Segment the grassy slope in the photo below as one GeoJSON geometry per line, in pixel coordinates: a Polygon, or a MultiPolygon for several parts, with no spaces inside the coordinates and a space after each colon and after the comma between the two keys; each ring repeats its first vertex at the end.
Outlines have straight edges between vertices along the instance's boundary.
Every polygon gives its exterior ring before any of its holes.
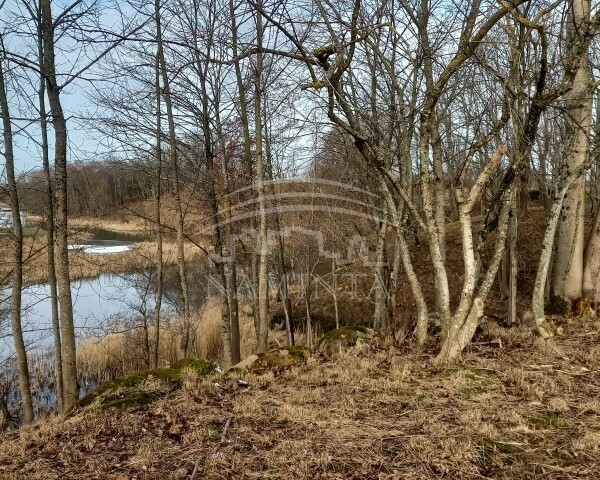
{"type": "Polygon", "coordinates": [[[445,368],[432,366],[430,351],[418,356],[388,347],[372,351],[359,348],[341,355],[334,361],[315,356],[304,366],[283,372],[246,376],[249,387],[239,387],[235,378],[224,376],[184,382],[184,388],[136,410],[81,413],[63,422],[57,419],[0,437],[0,478],[87,479],[164,479],[189,478],[198,460],[197,479],[246,478],[325,479],[536,478],[600,478],[600,323],[596,320],[559,321],[565,334],[550,342],[535,340],[526,329],[492,330],[478,339],[502,338],[503,349],[475,344],[459,363],[445,368]],[[221,444],[221,434],[228,417],[233,419],[227,442],[221,444]]]}

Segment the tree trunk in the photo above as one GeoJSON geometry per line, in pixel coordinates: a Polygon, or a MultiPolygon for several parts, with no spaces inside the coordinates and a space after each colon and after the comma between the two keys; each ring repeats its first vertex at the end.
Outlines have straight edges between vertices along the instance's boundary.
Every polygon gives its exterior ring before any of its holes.
{"type": "Polygon", "coordinates": [[[334,256],[331,262],[332,286],[334,309],[336,329],[340,329],[340,323],[338,303],[337,277],[336,268],[336,260],[334,256]]]}
{"type": "Polygon", "coordinates": [[[574,182],[565,197],[559,219],[557,240],[556,261],[554,267],[553,296],[562,300],[569,306],[576,300],[582,297],[583,289],[583,261],[584,239],[584,179],[580,178],[574,182]]]}
{"type": "Polygon", "coordinates": [[[61,332],[61,340],[64,408],[68,409],[76,402],[79,396],[79,387],[77,375],[76,348],[69,267],[68,246],[68,206],[67,141],[67,127],[60,97],[60,88],[57,82],[56,75],[54,43],[54,28],[50,0],[40,0],[40,5],[42,16],[42,29],[44,40],[44,69],[46,81],[46,88],[52,116],[52,122],[55,134],[54,145],[54,164],[56,207],[56,249],[55,253],[61,332]]]}
{"type": "Polygon", "coordinates": [[[600,283],[598,279],[600,276],[600,208],[598,208],[591,231],[589,235],[584,253],[583,293],[584,298],[590,301],[593,306],[597,308],[600,303],[600,283]]]}
{"type": "Polygon", "coordinates": [[[13,140],[12,128],[2,62],[0,58],[0,111],[3,123],[4,155],[8,191],[10,199],[12,226],[12,273],[10,313],[12,332],[16,355],[19,390],[21,398],[23,418],[25,423],[29,425],[33,420],[33,411],[27,355],[23,334],[21,320],[21,312],[22,304],[21,300],[23,281],[22,270],[23,236],[19,200],[15,178],[13,140]]]}
{"type": "MultiPolygon", "coordinates": [[[[252,184],[253,172],[250,132],[249,128],[250,122],[247,107],[247,99],[241,67],[241,63],[238,57],[238,28],[236,22],[236,14],[235,5],[233,0],[229,0],[229,12],[231,20],[231,46],[233,59],[235,57],[234,65],[239,103],[241,128],[243,136],[243,167],[248,185],[252,184]]],[[[256,293],[258,289],[258,257],[255,251],[253,252],[250,264],[250,281],[253,291],[252,296],[254,321],[256,330],[258,331],[258,297],[256,293]]],[[[254,216],[250,218],[250,228],[255,228],[256,220],[254,216]]]]}
{"type": "Polygon", "coordinates": [[[313,341],[313,334],[311,314],[311,306],[310,302],[312,275],[308,267],[306,271],[305,288],[305,301],[306,323],[306,346],[310,349],[312,349],[313,341]]]}
{"type": "Polygon", "coordinates": [[[396,240],[395,244],[393,260],[388,290],[387,315],[387,324],[385,327],[385,331],[394,334],[396,330],[396,315],[397,303],[398,277],[399,279],[401,261],[398,241],[396,240]]]}
{"type": "Polygon", "coordinates": [[[47,112],[45,102],[45,85],[43,39],[41,20],[41,11],[38,11],[38,55],[41,73],[38,94],[41,137],[42,165],[46,192],[46,208],[47,252],[48,278],[50,293],[54,357],[53,365],[54,369],[57,401],[57,411],[64,412],[61,340],[55,260],[55,247],[54,192],[53,181],[50,169],[47,118],[47,112]]]}
{"type": "Polygon", "coordinates": [[[540,172],[539,188],[540,194],[540,200],[546,213],[548,213],[551,207],[550,197],[549,197],[547,164],[548,156],[550,150],[551,128],[547,120],[544,124],[544,137],[541,142],[543,142],[539,156],[540,172]]]}
{"type": "MultiPolygon", "coordinates": [[[[239,322],[238,312],[236,271],[234,254],[236,246],[230,243],[229,260],[225,260],[225,241],[233,242],[233,234],[230,222],[231,217],[226,152],[219,109],[219,96],[213,97],[214,114],[211,113],[208,90],[208,63],[204,62],[196,50],[195,55],[201,93],[202,114],[200,120],[202,126],[203,140],[203,150],[207,175],[207,192],[212,223],[211,225],[214,253],[218,256],[215,265],[219,278],[219,297],[221,308],[221,333],[223,345],[223,362],[226,367],[230,367],[240,361],[239,322]],[[220,219],[219,202],[217,196],[215,170],[215,156],[211,123],[211,116],[214,116],[216,123],[216,132],[222,154],[221,172],[225,206],[224,210],[225,218],[225,225],[223,229],[220,225],[220,219]]],[[[212,46],[212,38],[206,38],[208,46],[212,46]]],[[[194,43],[198,44],[194,32],[194,43]]],[[[206,55],[211,55],[209,50],[206,55]]]]}
{"type": "MultiPolygon", "coordinates": [[[[554,270],[553,295],[570,303],[581,298],[583,292],[584,248],[585,180],[583,174],[568,190],[563,203],[558,229],[556,260],[554,270]]],[[[568,138],[568,156],[566,160],[569,170],[573,171],[587,162],[590,148],[589,138],[592,113],[591,82],[587,49],[581,56],[571,90],[565,97],[566,122],[568,138]]],[[[590,7],[590,0],[573,0],[569,5],[569,15],[567,27],[567,45],[577,43],[582,30],[589,17],[590,7]]]]}
{"type": "Polygon", "coordinates": [[[509,185],[505,194],[505,198],[499,214],[498,227],[493,257],[474,298],[472,296],[475,290],[477,267],[474,262],[472,242],[468,242],[470,235],[466,235],[467,231],[471,232],[471,219],[466,214],[465,206],[461,204],[461,221],[463,228],[463,250],[465,258],[465,283],[459,306],[453,316],[447,336],[443,338],[442,346],[436,361],[446,361],[457,357],[470,342],[484,313],[485,300],[493,283],[504,254],[505,247],[508,230],[508,218],[510,207],[516,200],[514,185],[509,185]]]}
{"type": "Polygon", "coordinates": [[[161,216],[162,184],[162,136],[161,115],[160,60],[157,50],[155,68],[156,102],[156,153],[157,173],[155,191],[155,227],[157,247],[156,268],[156,282],[155,302],[154,325],[154,336],[152,344],[151,363],[151,368],[158,368],[159,347],[160,339],[160,328],[163,288],[163,246],[161,216]]]}
{"type": "MultiPolygon", "coordinates": [[[[594,223],[586,243],[584,254],[583,294],[597,310],[600,303],[600,282],[597,281],[600,274],[600,203],[596,208],[594,223]]],[[[594,141],[593,154],[595,158],[599,158],[600,152],[600,89],[596,96],[596,106],[594,132],[594,141]]],[[[597,193],[600,182],[596,181],[596,191],[597,193]]]]}
{"type": "Polygon", "coordinates": [[[512,207],[513,213],[509,222],[508,245],[508,302],[508,322],[511,326],[517,323],[517,310],[518,290],[517,292],[518,274],[517,241],[518,235],[518,211],[516,203],[512,207]]]}
{"type": "Polygon", "coordinates": [[[542,243],[542,251],[540,257],[534,286],[532,302],[532,311],[536,328],[539,335],[543,338],[547,338],[552,336],[553,332],[545,319],[545,290],[548,271],[553,252],[555,234],[560,218],[561,210],[566,193],[571,184],[574,179],[566,179],[564,186],[559,185],[556,192],[554,200],[551,206],[548,222],[542,243]]]}
{"type": "Polygon", "coordinates": [[[259,208],[259,228],[258,245],[259,249],[258,282],[258,306],[257,351],[262,353],[267,349],[269,325],[268,314],[268,290],[267,267],[268,258],[267,227],[265,180],[265,176],[263,159],[261,102],[262,94],[261,76],[263,67],[262,40],[263,39],[262,2],[257,1],[256,16],[257,42],[258,49],[254,74],[254,100],[255,134],[255,154],[257,185],[257,192],[259,208]]]}
{"type": "MultiPolygon", "coordinates": [[[[288,345],[292,346],[295,344],[293,326],[293,309],[288,285],[287,270],[285,263],[284,234],[280,220],[279,202],[275,202],[277,211],[274,217],[275,229],[277,233],[277,266],[279,281],[279,285],[281,288],[281,299],[284,310],[286,333],[288,345]]],[[[274,179],[272,157],[270,148],[271,140],[267,128],[267,134],[268,138],[265,145],[266,161],[266,171],[268,180],[272,182],[274,179]]],[[[271,183],[269,194],[276,195],[274,183],[271,183]]],[[[265,110],[265,126],[267,120],[265,110]]],[[[337,302],[335,306],[337,310],[337,302]]]]}
{"type": "Polygon", "coordinates": [[[374,283],[375,289],[375,304],[373,322],[373,328],[377,330],[382,330],[386,322],[387,308],[387,300],[386,283],[384,279],[386,271],[385,258],[385,245],[387,225],[383,222],[378,226],[377,233],[376,258],[374,283]]]}
{"type": "Polygon", "coordinates": [[[421,196],[423,203],[423,208],[427,229],[430,255],[434,270],[436,290],[436,303],[442,327],[442,336],[446,339],[450,320],[450,299],[447,273],[443,256],[443,251],[440,237],[439,226],[436,220],[434,208],[434,199],[432,195],[431,182],[431,178],[429,170],[429,153],[430,137],[428,132],[430,128],[430,121],[425,114],[421,120],[421,126],[419,150],[419,160],[421,176],[421,196]]]}
{"type": "MultiPolygon", "coordinates": [[[[229,183],[226,149],[218,105],[215,114],[219,139],[221,143],[221,149],[223,157],[221,173],[223,180],[223,189],[225,208],[225,221],[224,233],[228,247],[228,253],[231,261],[223,265],[226,284],[226,297],[224,300],[227,304],[227,309],[222,313],[230,315],[228,318],[223,318],[222,323],[228,323],[228,336],[224,338],[224,345],[229,347],[229,357],[232,365],[238,364],[241,360],[240,344],[239,309],[237,281],[237,259],[235,255],[236,248],[232,225],[231,224],[231,201],[229,183]]],[[[221,245],[221,252],[223,248],[221,245]]]]}
{"type": "Polygon", "coordinates": [[[506,249],[504,253],[503,257],[498,273],[498,287],[501,301],[507,300],[509,296],[509,282],[510,260],[510,256],[509,249],[506,249]]]}
{"type": "Polygon", "coordinates": [[[180,299],[183,309],[182,332],[179,351],[180,358],[185,358],[191,354],[191,319],[185,261],[184,232],[184,217],[181,199],[178,152],[171,95],[162,38],[160,0],[155,0],[156,41],[163,86],[163,92],[166,109],[169,134],[169,142],[170,160],[173,178],[173,192],[175,204],[177,221],[176,232],[178,274],[179,274],[180,299]]]}
{"type": "Polygon", "coordinates": [[[508,219],[509,213],[515,201],[515,187],[513,182],[509,182],[506,189],[503,193],[503,200],[498,219],[498,229],[493,257],[481,283],[477,290],[480,266],[477,259],[473,238],[471,213],[480,199],[485,185],[493,173],[498,169],[502,157],[506,151],[506,146],[500,145],[472,187],[466,200],[463,197],[462,181],[456,193],[459,210],[459,217],[462,233],[464,273],[463,286],[459,304],[445,329],[442,323],[443,344],[437,359],[443,361],[453,358],[460,354],[465,347],[471,340],[473,335],[482,316],[486,298],[493,283],[504,254],[506,240],[508,228],[508,219]]]}
{"type": "Polygon", "coordinates": [[[398,245],[398,250],[402,265],[406,274],[417,309],[417,317],[415,331],[418,345],[423,346],[427,339],[428,317],[428,309],[421,288],[420,284],[413,267],[408,247],[404,235],[404,225],[401,218],[398,206],[384,179],[380,177],[380,187],[385,199],[387,208],[391,216],[398,245]]]}
{"type": "MultiPolygon", "coordinates": [[[[443,163],[443,155],[440,131],[435,108],[429,112],[429,120],[425,126],[428,131],[428,148],[431,140],[433,163],[433,200],[432,198],[436,241],[442,263],[445,263],[446,257],[445,226],[445,197],[443,163]]],[[[431,12],[429,0],[421,0],[421,13],[419,29],[419,36],[423,57],[423,70],[427,91],[431,92],[434,84],[433,69],[433,54],[429,39],[428,25],[431,12]]],[[[440,302],[438,306],[440,316],[446,308],[444,295],[436,297],[440,302]]],[[[436,283],[441,282],[436,288],[441,291],[444,287],[443,280],[436,274],[436,283]]],[[[420,161],[429,163],[429,151],[427,147],[427,158],[420,161]]],[[[422,148],[421,155],[425,152],[422,148]]]]}

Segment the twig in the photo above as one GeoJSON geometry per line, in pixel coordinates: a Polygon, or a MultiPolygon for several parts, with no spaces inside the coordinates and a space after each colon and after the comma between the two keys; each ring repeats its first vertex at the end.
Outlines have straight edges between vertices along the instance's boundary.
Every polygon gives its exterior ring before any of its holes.
{"type": "Polygon", "coordinates": [[[220,445],[225,444],[227,441],[227,437],[233,418],[229,417],[226,422],[221,436],[220,445]]]}
{"type": "MultiPolygon", "coordinates": [[[[220,441],[218,445],[215,448],[213,452],[213,456],[216,456],[220,448],[223,444],[227,443],[227,437],[231,424],[233,420],[233,417],[229,417],[224,425],[220,441]]],[[[190,477],[190,480],[194,480],[198,471],[203,455],[200,455],[197,460],[194,467],[193,471],[190,477]]]]}
{"type": "Polygon", "coordinates": [[[499,348],[502,348],[502,344],[501,339],[490,340],[492,341],[482,342],[472,342],[471,345],[476,346],[495,346],[499,348]]]}
{"type": "Polygon", "coordinates": [[[281,346],[281,344],[278,340],[274,334],[274,333],[270,328],[269,331],[271,334],[276,343],[278,348],[282,347],[281,346]]]}

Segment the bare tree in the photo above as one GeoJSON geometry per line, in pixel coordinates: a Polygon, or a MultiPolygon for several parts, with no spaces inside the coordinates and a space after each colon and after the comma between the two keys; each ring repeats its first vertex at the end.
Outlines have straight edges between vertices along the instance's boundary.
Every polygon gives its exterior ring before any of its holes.
{"type": "Polygon", "coordinates": [[[263,352],[267,349],[268,343],[269,320],[268,315],[268,287],[267,270],[268,256],[266,199],[265,180],[266,176],[263,155],[263,150],[261,102],[263,89],[261,78],[263,67],[263,29],[262,0],[259,0],[256,6],[256,35],[257,51],[253,73],[254,91],[254,124],[255,146],[256,184],[259,209],[259,222],[258,243],[259,255],[258,278],[258,289],[256,293],[258,297],[257,351],[263,352]]]}
{"type": "Polygon", "coordinates": [[[23,260],[23,235],[19,199],[15,177],[15,171],[12,127],[4,71],[5,58],[4,45],[4,39],[0,36],[0,84],[0,113],[2,117],[5,165],[8,190],[10,201],[12,222],[12,275],[10,312],[13,340],[15,346],[19,388],[21,399],[23,416],[25,423],[30,423],[34,420],[27,355],[23,335],[21,319],[23,276],[22,264],[23,260]]]}
{"type": "Polygon", "coordinates": [[[177,261],[179,273],[180,293],[183,311],[182,328],[182,335],[180,347],[180,358],[187,357],[191,351],[191,319],[189,301],[188,286],[186,276],[184,241],[184,215],[181,198],[177,141],[171,94],[171,87],[168,75],[164,50],[161,21],[161,9],[160,0],[155,0],[156,39],[159,65],[162,79],[162,90],[166,109],[169,137],[169,152],[173,181],[173,192],[176,210],[177,254],[177,261]]]}
{"type": "MultiPolygon", "coordinates": [[[[585,179],[582,173],[568,189],[564,198],[558,226],[556,260],[553,275],[553,296],[558,297],[570,304],[574,301],[581,298],[583,293],[584,250],[585,179]]],[[[564,97],[568,143],[566,168],[571,171],[578,170],[581,165],[587,165],[590,148],[589,139],[592,115],[592,98],[589,56],[587,48],[575,62],[578,66],[571,90],[564,97]]],[[[568,4],[567,36],[566,40],[568,49],[578,42],[585,30],[589,19],[591,2],[587,0],[572,0],[568,4]]]]}
{"type": "Polygon", "coordinates": [[[43,71],[46,83],[46,89],[52,117],[52,123],[54,130],[54,161],[56,212],[56,272],[60,309],[62,369],[63,377],[63,402],[64,408],[69,408],[76,402],[79,396],[79,388],[77,376],[75,335],[70,280],[68,249],[68,192],[67,155],[67,125],[61,102],[61,89],[57,81],[55,57],[55,32],[56,24],[52,14],[50,0],[40,0],[41,22],[42,27],[44,56],[43,71]]]}
{"type": "MultiPolygon", "coordinates": [[[[589,46],[600,25],[600,10],[590,21],[586,20],[589,13],[585,2],[581,2],[570,11],[570,21],[574,23],[567,44],[564,75],[561,83],[555,88],[540,96],[537,100],[539,109],[575,89],[574,98],[579,100],[572,104],[572,121],[577,122],[571,131],[569,147],[573,154],[573,163],[567,162],[562,166],[555,189],[553,200],[542,245],[542,253],[539,261],[533,294],[532,305],[534,320],[539,334],[543,337],[553,336],[553,331],[545,320],[544,301],[545,297],[544,292],[548,271],[553,249],[556,230],[560,219],[564,199],[574,182],[581,176],[589,161],[589,123],[590,107],[586,103],[589,99],[589,75],[581,70],[582,65],[586,65],[589,46]]],[[[582,288],[582,277],[576,281],[576,288],[582,288]]],[[[563,269],[561,273],[555,273],[555,278],[567,271],[563,269]]],[[[570,249],[567,254],[563,249],[563,255],[571,256],[570,249]]],[[[575,210],[574,215],[579,215],[575,210]]],[[[579,276],[583,275],[582,269],[579,276]]]]}
{"type": "Polygon", "coordinates": [[[163,164],[162,159],[162,136],[161,93],[161,74],[159,53],[157,48],[155,67],[156,103],[156,159],[157,171],[155,189],[155,213],[156,235],[157,248],[156,267],[156,277],[155,312],[153,349],[151,357],[151,368],[158,368],[158,355],[160,338],[161,314],[163,290],[163,244],[161,216],[162,201],[162,168],[163,164]]]}

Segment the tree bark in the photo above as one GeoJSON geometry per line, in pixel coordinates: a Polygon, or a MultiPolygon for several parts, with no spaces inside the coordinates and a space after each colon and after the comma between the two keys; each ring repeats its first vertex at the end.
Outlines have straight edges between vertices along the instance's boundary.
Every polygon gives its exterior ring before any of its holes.
{"type": "Polygon", "coordinates": [[[226,298],[222,301],[227,302],[227,308],[223,310],[223,314],[229,314],[228,318],[223,318],[222,323],[228,328],[228,332],[223,331],[224,339],[224,347],[228,347],[230,352],[229,357],[232,365],[238,364],[241,360],[241,356],[238,291],[237,282],[237,259],[235,255],[236,247],[232,224],[231,223],[231,202],[229,182],[229,171],[227,161],[226,147],[219,110],[218,104],[215,109],[215,115],[217,126],[217,131],[220,141],[222,156],[221,172],[223,180],[224,207],[226,223],[223,232],[225,237],[225,241],[228,245],[228,254],[230,257],[230,261],[223,265],[224,270],[223,275],[226,286],[226,298]]]}
{"type": "Polygon", "coordinates": [[[517,324],[517,308],[518,290],[517,292],[518,274],[517,241],[518,235],[518,210],[515,202],[512,209],[512,215],[509,221],[508,246],[508,319],[508,323],[512,325],[517,324]]]}
{"type": "Polygon", "coordinates": [[[41,11],[38,7],[38,55],[40,67],[40,82],[38,91],[42,158],[42,168],[44,177],[46,193],[46,217],[48,278],[50,293],[54,356],[54,368],[57,403],[57,410],[61,413],[64,409],[61,340],[56,272],[55,263],[55,248],[54,191],[52,175],[50,169],[47,118],[47,111],[45,101],[46,90],[45,85],[43,37],[41,18],[41,11]]]}
{"type": "Polygon", "coordinates": [[[169,148],[170,160],[173,178],[173,192],[175,204],[177,225],[176,230],[177,258],[180,292],[180,300],[183,309],[182,330],[179,352],[180,359],[191,355],[191,320],[187,279],[186,274],[184,238],[184,216],[181,198],[178,152],[172,103],[162,35],[160,1],[155,0],[156,40],[163,87],[162,88],[166,110],[169,135],[169,148]]]}
{"type": "MultiPolygon", "coordinates": [[[[553,295],[567,302],[572,302],[580,298],[583,293],[584,245],[585,181],[583,175],[571,185],[565,196],[558,226],[556,261],[554,269],[553,295]]],[[[578,60],[578,67],[571,89],[565,97],[565,107],[567,115],[568,149],[567,166],[572,171],[587,162],[590,146],[589,138],[592,114],[591,87],[588,53],[586,49],[578,60]]],[[[589,18],[590,8],[590,0],[573,0],[569,5],[569,13],[567,29],[567,44],[574,44],[579,41],[580,33],[589,18]]]]}
{"type": "Polygon", "coordinates": [[[373,322],[373,328],[377,330],[383,330],[386,323],[387,309],[387,297],[385,277],[386,272],[385,249],[387,224],[383,222],[377,226],[376,260],[374,284],[375,288],[375,304],[373,322]]]}
{"type": "MultiPolygon", "coordinates": [[[[596,213],[592,229],[587,240],[584,252],[583,294],[592,304],[597,309],[600,303],[600,282],[597,281],[600,274],[600,204],[596,208],[596,213]]],[[[594,139],[593,156],[598,159],[600,156],[600,90],[597,90],[596,101],[596,109],[594,131],[594,139]]]]}
{"type": "Polygon", "coordinates": [[[0,57],[0,113],[2,117],[4,146],[5,168],[7,180],[7,185],[10,201],[12,225],[12,272],[11,291],[10,314],[13,339],[15,348],[18,376],[19,391],[21,399],[23,418],[26,425],[34,421],[27,355],[23,334],[21,321],[23,274],[22,268],[23,236],[19,200],[15,176],[14,162],[13,135],[2,61],[0,57]]]}
{"type": "Polygon", "coordinates": [[[258,49],[254,73],[254,112],[255,134],[255,155],[259,212],[259,228],[258,243],[259,253],[258,278],[258,306],[257,351],[262,353],[267,349],[269,324],[268,315],[268,289],[267,266],[268,259],[267,226],[265,179],[263,156],[262,122],[261,105],[262,92],[261,77],[263,66],[262,41],[263,37],[262,6],[262,0],[257,1],[256,16],[257,42],[258,49]]]}
{"type": "Polygon", "coordinates": [[[598,279],[600,276],[600,207],[596,213],[592,229],[589,235],[584,253],[584,258],[583,293],[584,298],[590,301],[593,306],[597,307],[600,302],[600,283],[598,279]]]}
{"type": "Polygon", "coordinates": [[[61,91],[57,82],[55,60],[54,27],[50,0],[40,0],[40,7],[42,15],[42,29],[44,40],[44,70],[46,81],[46,88],[52,116],[52,122],[55,134],[54,149],[55,158],[54,163],[56,210],[56,249],[55,253],[59,303],[60,307],[61,340],[64,408],[68,409],[76,402],[79,396],[79,387],[77,375],[76,354],[76,347],[69,268],[68,245],[68,199],[67,146],[67,127],[60,96],[61,91]]]}
{"type": "Polygon", "coordinates": [[[560,218],[561,209],[567,190],[575,179],[572,177],[565,180],[563,184],[558,186],[551,208],[547,225],[542,243],[542,250],[539,261],[533,293],[532,304],[532,311],[536,328],[539,335],[543,338],[548,338],[554,335],[552,330],[545,319],[545,290],[548,271],[553,252],[555,234],[560,218]]]}
{"type": "Polygon", "coordinates": [[[156,155],[157,173],[155,191],[155,230],[157,246],[156,269],[156,283],[155,302],[154,325],[154,336],[152,344],[152,352],[150,357],[151,363],[151,368],[158,368],[161,314],[163,290],[163,244],[161,219],[162,197],[162,142],[161,107],[161,86],[160,61],[158,52],[157,50],[155,68],[156,102],[156,155]]]}

